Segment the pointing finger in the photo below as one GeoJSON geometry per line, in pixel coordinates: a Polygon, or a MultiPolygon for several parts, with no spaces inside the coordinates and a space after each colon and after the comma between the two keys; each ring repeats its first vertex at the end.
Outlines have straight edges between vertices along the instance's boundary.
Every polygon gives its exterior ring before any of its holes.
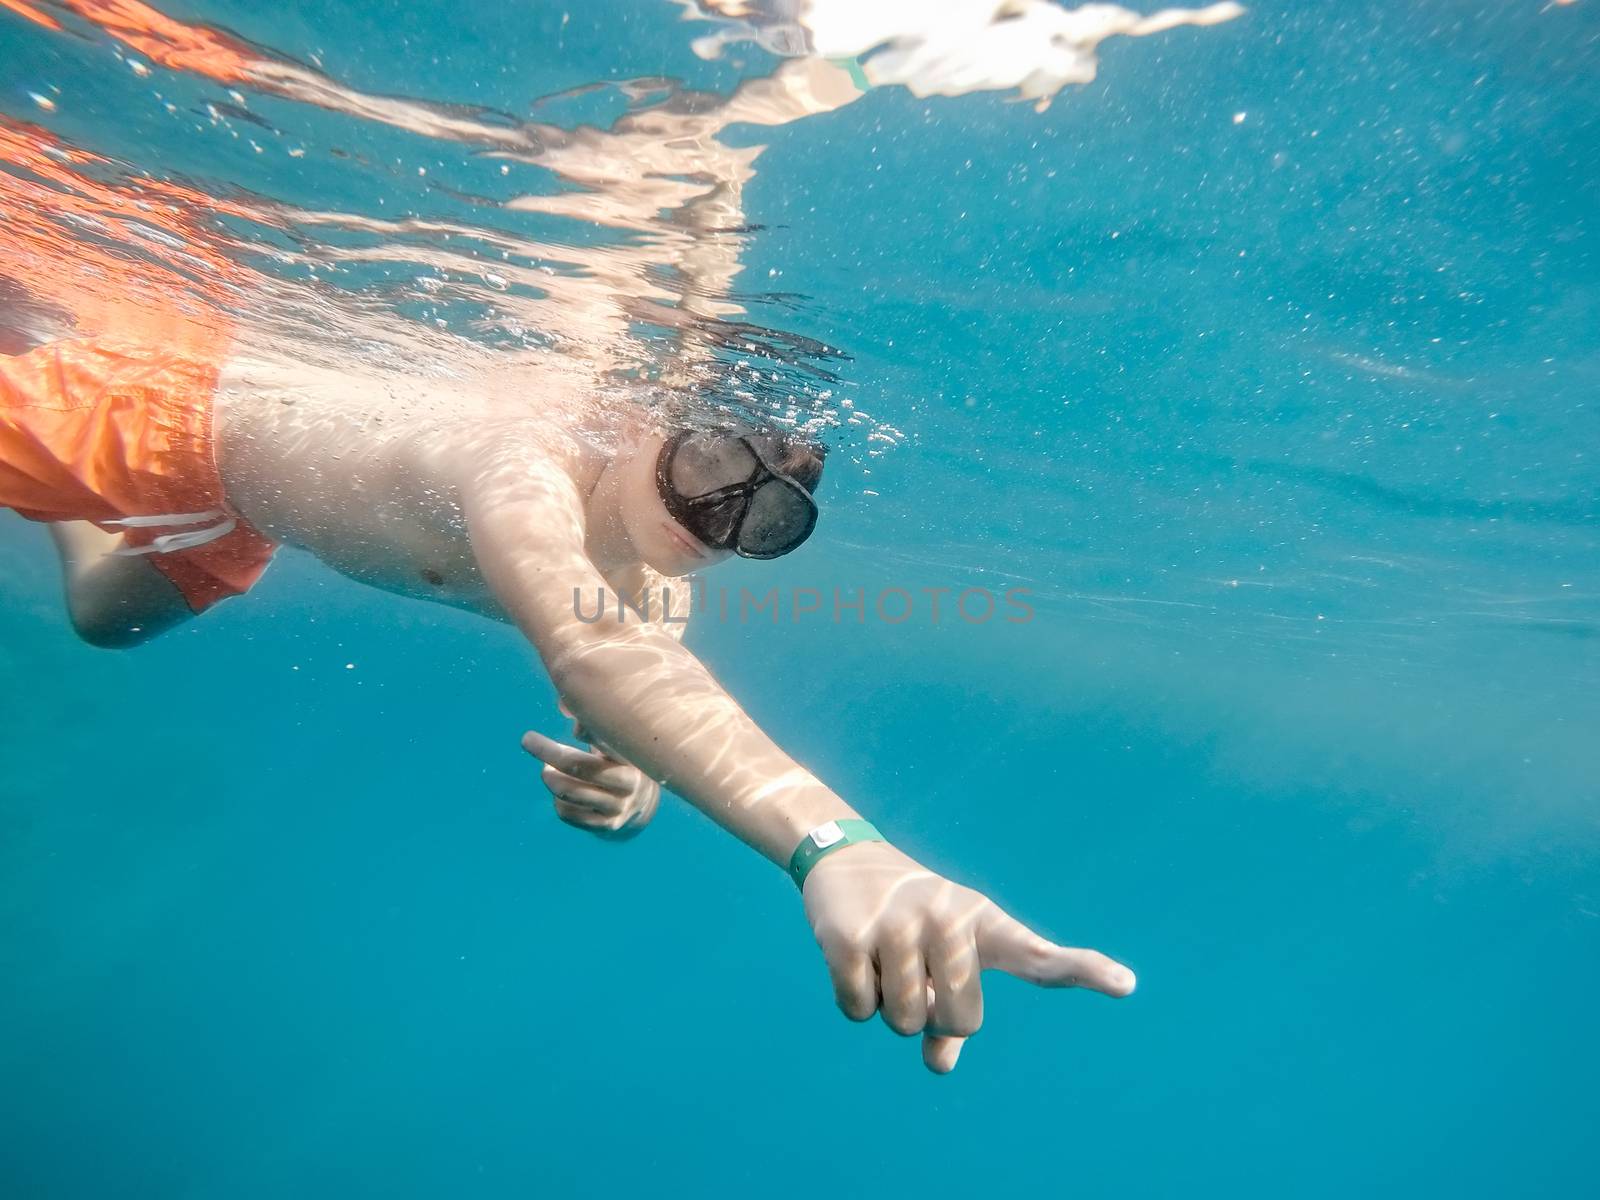
{"type": "Polygon", "coordinates": [[[982,967],[998,969],[1024,980],[1045,987],[1083,987],[1116,997],[1126,996],[1134,990],[1137,981],[1132,971],[1097,951],[1055,945],[992,905],[978,924],[978,945],[982,967]]]}
{"type": "Polygon", "coordinates": [[[626,792],[632,789],[634,772],[625,766],[603,756],[557,742],[535,731],[528,731],[522,738],[522,747],[529,754],[562,773],[601,787],[626,792]]]}
{"type": "Polygon", "coordinates": [[[597,769],[601,764],[598,756],[584,750],[558,742],[531,729],[522,736],[521,745],[526,752],[548,765],[571,775],[580,776],[597,769]]]}

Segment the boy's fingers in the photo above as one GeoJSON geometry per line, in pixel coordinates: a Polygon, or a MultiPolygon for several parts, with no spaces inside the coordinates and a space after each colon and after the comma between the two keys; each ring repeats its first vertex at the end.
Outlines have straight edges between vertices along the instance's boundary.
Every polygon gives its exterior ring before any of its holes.
{"type": "MultiPolygon", "coordinates": [[[[929,962],[930,978],[927,987],[927,1002],[930,1019],[929,1025],[924,1031],[922,1046],[923,1060],[928,1069],[938,1074],[946,1074],[953,1070],[965,1043],[965,1036],[936,1032],[940,1027],[938,1014],[949,1007],[940,1000],[938,980],[939,976],[934,967],[934,956],[930,954],[929,962]]],[[[981,1005],[981,991],[978,998],[981,1005]]]]}
{"type": "Polygon", "coordinates": [[[983,1021],[983,999],[977,948],[970,940],[938,941],[929,947],[927,957],[929,977],[929,1029],[941,1034],[964,1038],[976,1034],[983,1021]]]}
{"type": "Polygon", "coordinates": [[[923,1060],[928,1069],[938,1074],[946,1074],[953,1070],[965,1043],[966,1038],[947,1036],[925,1031],[923,1042],[923,1060]]]}
{"type": "MultiPolygon", "coordinates": [[[[651,822],[659,807],[659,788],[651,784],[650,790],[643,794],[643,798],[639,800],[637,810],[630,820],[630,824],[641,828],[651,822]]],[[[630,795],[630,801],[635,798],[630,795]]]]}
{"type": "Polygon", "coordinates": [[[855,1021],[867,1021],[877,1009],[877,983],[870,959],[864,952],[840,949],[825,955],[838,1006],[846,1016],[855,1021]]]}
{"type": "Polygon", "coordinates": [[[885,1022],[900,1035],[909,1036],[922,1032],[927,1023],[927,969],[921,950],[914,948],[879,948],[879,976],[882,995],[881,1010],[885,1022]]]}
{"type": "Polygon", "coordinates": [[[629,792],[634,784],[632,768],[600,755],[557,742],[535,731],[529,731],[523,735],[521,744],[526,752],[562,773],[601,787],[629,792]]]}
{"type": "Polygon", "coordinates": [[[568,746],[545,736],[537,730],[528,730],[522,737],[522,748],[540,762],[571,774],[577,774],[595,757],[586,750],[580,750],[575,746],[568,746]]]}
{"type": "Polygon", "coordinates": [[[1056,945],[1034,932],[991,904],[979,925],[978,944],[982,967],[1001,970],[1034,984],[1047,987],[1083,987],[1116,997],[1126,996],[1134,990],[1136,981],[1132,971],[1097,951],[1056,945]]]}
{"type": "Polygon", "coordinates": [[[552,767],[546,766],[541,773],[541,780],[555,798],[573,805],[611,816],[620,815],[624,810],[624,799],[614,793],[588,784],[583,781],[563,774],[552,767]]]}
{"type": "Polygon", "coordinates": [[[560,743],[537,732],[530,730],[524,734],[521,743],[524,750],[544,763],[570,775],[581,776],[599,765],[597,757],[589,752],[560,743]]]}
{"type": "Polygon", "coordinates": [[[592,832],[614,831],[618,826],[618,817],[608,816],[593,809],[574,804],[557,796],[554,806],[558,817],[567,824],[592,832]]]}
{"type": "Polygon", "coordinates": [[[928,951],[928,1025],[922,1032],[922,1063],[935,1075],[950,1075],[967,1039],[976,1033],[984,1020],[984,995],[978,984],[978,948],[967,946],[965,952],[947,952],[937,949],[928,951]],[[970,987],[962,978],[971,973],[970,987]]]}

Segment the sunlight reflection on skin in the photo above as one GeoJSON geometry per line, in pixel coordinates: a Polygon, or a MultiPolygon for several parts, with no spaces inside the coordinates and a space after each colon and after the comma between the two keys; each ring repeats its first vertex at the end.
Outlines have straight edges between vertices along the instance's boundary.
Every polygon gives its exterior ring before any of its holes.
{"type": "MultiPolygon", "coordinates": [[[[766,737],[693,656],[654,624],[621,621],[608,611],[593,623],[582,621],[570,605],[571,591],[601,584],[585,546],[583,497],[567,477],[521,444],[488,452],[491,465],[466,484],[464,503],[478,561],[497,598],[538,650],[560,694],[583,726],[598,732],[615,751],[780,866],[810,829],[856,813],[766,737]]],[[[806,879],[804,906],[828,965],[842,1010],[860,1019],[881,1008],[889,1025],[904,1035],[924,1033],[924,1059],[931,1070],[948,1071],[981,1018],[980,968],[1000,969],[1041,986],[1080,986],[1122,996],[1133,990],[1133,974],[1098,952],[1057,947],[1004,914],[988,898],[932,873],[887,844],[868,842],[824,858],[806,879]]]]}
{"type": "MultiPolygon", "coordinates": [[[[576,218],[641,235],[625,243],[575,248],[442,223],[239,206],[238,218],[305,230],[321,225],[384,235],[455,232],[562,270],[504,265],[502,285],[454,289],[492,301],[498,313],[538,329],[567,352],[410,356],[403,323],[367,313],[333,325],[330,345],[365,336],[394,350],[395,371],[290,361],[262,330],[244,329],[219,389],[218,434],[227,497],[264,533],[307,548],[354,579],[514,621],[534,647],[592,752],[529,735],[563,820],[618,835],[642,827],[666,785],[780,867],[810,829],[856,812],[768,738],[667,626],[608,614],[586,622],[572,608],[573,592],[602,587],[633,593],[652,577],[690,569],[665,532],[665,511],[652,471],[661,434],[638,399],[617,406],[603,385],[619,368],[660,362],[660,349],[637,344],[629,329],[646,319],[677,333],[661,377],[683,389],[716,370],[717,323],[743,311],[731,295],[744,239],[743,190],[762,147],[726,148],[716,138],[732,124],[776,126],[844,106],[862,95],[855,72],[817,57],[794,58],[722,99],[668,100],[627,115],[608,130],[493,123],[417,101],[365,95],[217,30],[182,24],[134,0],[62,0],[62,5],[158,64],[539,165],[586,189],[579,198],[527,195],[506,208],[576,218]]],[[[1133,990],[1133,973],[1095,951],[1057,946],[1009,917],[983,895],[931,872],[886,843],[862,843],[823,858],[806,879],[802,900],[844,1012],[860,1020],[879,1010],[898,1033],[923,1036],[928,1067],[946,1072],[982,1019],[981,971],[995,968],[1041,986],[1080,986],[1119,997],[1133,990]]],[[[482,277],[484,260],[442,248],[399,244],[360,248],[302,245],[282,261],[402,261],[482,277]]],[[[872,83],[915,83],[925,60],[903,47],[858,67],[872,83]]],[[[286,283],[270,294],[293,316],[329,318],[332,305],[306,305],[286,283]]],[[[1187,18],[1167,13],[1109,31],[1148,33],[1187,18]]],[[[178,243],[212,245],[231,264],[219,234],[201,229],[178,243]]],[[[1032,74],[1005,84],[1036,98],[1047,80],[1032,74]]],[[[930,92],[950,85],[935,74],[921,81],[930,92]]]]}

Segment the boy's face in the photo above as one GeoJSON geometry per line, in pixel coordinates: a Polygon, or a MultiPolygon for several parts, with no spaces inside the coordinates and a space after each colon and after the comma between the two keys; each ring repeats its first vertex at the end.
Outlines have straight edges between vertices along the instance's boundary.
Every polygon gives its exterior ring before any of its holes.
{"type": "Polygon", "coordinates": [[[655,433],[638,432],[623,436],[613,467],[617,474],[621,518],[630,541],[644,563],[664,576],[677,577],[708,567],[729,558],[730,551],[708,549],[670,515],[661,496],[657,480],[657,463],[665,438],[655,433]]]}

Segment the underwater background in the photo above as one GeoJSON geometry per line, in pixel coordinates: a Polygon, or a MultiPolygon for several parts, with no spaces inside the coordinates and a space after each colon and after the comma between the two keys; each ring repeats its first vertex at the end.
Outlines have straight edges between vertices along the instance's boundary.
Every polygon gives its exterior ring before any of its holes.
{"type": "MultiPolygon", "coordinates": [[[[1600,6],[1420,1],[1256,5],[1228,23],[1101,44],[1098,76],[1038,110],[996,91],[922,99],[895,85],[779,127],[733,126],[728,146],[767,146],[744,188],[738,302],[773,338],[776,375],[835,430],[817,536],[788,560],[721,567],[707,582],[736,589],[1028,588],[1032,621],[818,618],[696,620],[687,641],[763,727],[916,858],[978,888],[1058,941],[1101,948],[1139,972],[1128,1001],[988,979],[987,1024],[947,1079],[925,1072],[915,1042],[841,1018],[790,882],[676,800],[633,842],[606,845],[557,822],[518,735],[567,729],[531,652],[510,628],[363,588],[286,549],[254,592],[134,653],[93,651],[72,636],[45,531],[0,512],[0,1191],[14,1197],[886,1195],[1570,1196],[1593,1186],[1600,963],[1600,6]]],[[[581,218],[462,200],[569,190],[561,170],[151,63],[69,5],[0,3],[3,122],[241,205],[486,224],[582,248],[581,218]]],[[[559,129],[608,128],[637,98],[600,83],[658,77],[718,97],[780,61],[752,44],[700,58],[682,8],[666,3],[159,4],[173,20],[221,28],[369,94],[529,112],[559,129]]],[[[414,261],[354,262],[338,287],[415,315],[414,261]]],[[[288,250],[256,271],[310,286],[310,217],[232,235],[288,250]]],[[[515,336],[464,283],[432,329],[492,346],[515,336]]]]}

